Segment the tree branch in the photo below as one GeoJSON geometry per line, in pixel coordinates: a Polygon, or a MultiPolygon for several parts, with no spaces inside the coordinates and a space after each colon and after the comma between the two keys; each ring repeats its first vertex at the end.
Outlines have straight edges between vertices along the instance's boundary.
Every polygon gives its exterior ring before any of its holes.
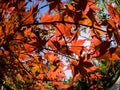
{"type": "Polygon", "coordinates": [[[84,24],[80,24],[75,22],[61,21],[54,21],[50,22],[41,22],[39,23],[27,24],[21,26],[28,26],[35,25],[46,24],[50,24],[54,25],[58,23],[59,24],[60,23],[65,24],[69,24],[78,25],[81,26],[79,25],[92,28],[105,32],[107,31],[103,31],[105,30],[98,28],[92,26],[94,25],[89,26],[84,24]]]}

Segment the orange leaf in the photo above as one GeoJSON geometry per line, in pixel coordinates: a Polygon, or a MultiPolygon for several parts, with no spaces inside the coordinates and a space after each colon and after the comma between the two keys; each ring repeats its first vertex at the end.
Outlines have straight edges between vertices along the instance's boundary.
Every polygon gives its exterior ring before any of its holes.
{"type": "Polygon", "coordinates": [[[95,36],[97,35],[98,36],[106,35],[106,31],[103,31],[101,27],[96,25],[92,26],[95,28],[93,30],[93,28],[89,30],[90,35],[92,36],[96,35],[95,36]]]}
{"type": "Polygon", "coordinates": [[[70,31],[71,33],[71,27],[73,27],[69,24],[57,24],[55,29],[55,33],[53,33],[57,36],[63,35],[69,37],[71,36],[70,31]],[[59,29],[59,30],[58,31],[58,29],[59,29]]]}
{"type": "Polygon", "coordinates": [[[75,40],[71,42],[71,46],[70,50],[77,55],[80,55],[80,51],[84,48],[82,47],[85,41],[86,40],[75,40]]]}
{"type": "Polygon", "coordinates": [[[116,29],[115,23],[114,23],[112,19],[108,19],[107,21],[112,27],[112,28],[116,29]]]}
{"type": "Polygon", "coordinates": [[[96,46],[102,43],[103,42],[96,37],[94,35],[93,38],[91,40],[91,44],[94,46],[96,46]]]}
{"type": "Polygon", "coordinates": [[[56,13],[54,15],[50,15],[49,12],[47,12],[43,15],[41,15],[41,21],[44,22],[50,22],[57,21],[61,20],[61,18],[60,14],[56,13]]]}
{"type": "Polygon", "coordinates": [[[33,23],[34,20],[35,22],[35,18],[37,14],[38,4],[33,4],[30,10],[23,13],[22,23],[23,21],[25,24],[29,24],[33,23]]]}
{"type": "Polygon", "coordinates": [[[25,0],[20,0],[18,4],[17,2],[18,6],[17,4],[18,10],[21,10],[26,4],[27,6],[27,2],[23,1],[25,0]]]}
{"type": "Polygon", "coordinates": [[[112,56],[109,57],[109,60],[120,60],[120,57],[115,53],[113,53],[112,56]]]}
{"type": "Polygon", "coordinates": [[[20,54],[19,57],[19,59],[24,61],[25,59],[29,58],[28,55],[24,54],[20,54]]]}
{"type": "Polygon", "coordinates": [[[108,11],[110,14],[110,15],[115,22],[120,25],[120,18],[119,14],[112,5],[112,3],[109,3],[108,6],[108,11]]]}
{"type": "Polygon", "coordinates": [[[58,61],[58,57],[54,55],[54,53],[49,52],[47,53],[46,53],[44,57],[50,62],[52,63],[56,61],[57,59],[58,61]]]}
{"type": "Polygon", "coordinates": [[[79,74],[78,74],[74,77],[74,81],[81,80],[82,78],[83,77],[79,74]]]}
{"type": "Polygon", "coordinates": [[[92,22],[88,16],[83,12],[82,11],[82,16],[80,21],[79,19],[79,24],[81,24],[91,26],[92,24],[92,22]]]}
{"type": "Polygon", "coordinates": [[[23,43],[25,50],[25,52],[32,52],[34,50],[34,46],[30,45],[25,43],[24,45],[23,43]]]}
{"type": "Polygon", "coordinates": [[[75,7],[73,5],[69,4],[67,6],[69,10],[73,11],[74,9],[75,11],[75,7]]]}
{"type": "MultiPolygon", "coordinates": [[[[100,59],[112,60],[110,61],[116,60],[120,60],[120,58],[118,54],[119,52],[119,48],[115,49],[116,50],[111,51],[112,48],[110,49],[104,54],[97,58],[97,59],[102,60],[100,59]]],[[[104,50],[103,49],[103,51],[104,51],[104,50]]]]}
{"type": "Polygon", "coordinates": [[[89,7],[94,10],[100,10],[100,8],[96,7],[98,6],[92,5],[89,7]]]}
{"type": "Polygon", "coordinates": [[[98,8],[92,0],[88,0],[86,7],[87,8],[83,11],[87,14],[89,12],[90,8],[94,10],[100,10],[100,8],[98,8]]]}

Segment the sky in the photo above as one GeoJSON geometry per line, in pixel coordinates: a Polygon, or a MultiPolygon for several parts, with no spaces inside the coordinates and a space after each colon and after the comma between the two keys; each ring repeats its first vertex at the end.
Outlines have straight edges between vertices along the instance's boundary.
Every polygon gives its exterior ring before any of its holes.
{"type": "MultiPolygon", "coordinates": [[[[44,6],[46,6],[44,8],[40,9],[39,13],[40,11],[40,14],[45,14],[43,13],[47,12],[49,7],[44,5],[48,5],[47,4],[46,0],[43,2],[39,1],[38,3],[39,3],[38,9],[44,6]]],[[[37,0],[32,0],[32,2],[29,2],[26,7],[28,8],[26,9],[30,9],[31,6],[37,2],[37,0]]]]}

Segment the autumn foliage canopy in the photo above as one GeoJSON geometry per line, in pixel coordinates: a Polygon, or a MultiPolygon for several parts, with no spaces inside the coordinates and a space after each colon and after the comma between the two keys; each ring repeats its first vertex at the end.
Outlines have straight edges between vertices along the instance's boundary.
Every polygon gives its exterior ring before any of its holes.
{"type": "MultiPolygon", "coordinates": [[[[25,90],[73,90],[74,86],[78,84],[75,82],[84,80],[89,86],[88,87],[89,89],[100,88],[105,88],[97,82],[103,78],[106,79],[110,77],[105,77],[99,72],[100,68],[99,65],[94,65],[94,60],[97,60],[97,63],[99,63],[106,59],[109,63],[105,64],[109,67],[115,60],[120,60],[120,13],[112,2],[108,2],[105,4],[107,9],[108,17],[101,20],[98,14],[98,12],[102,10],[100,6],[99,8],[96,4],[97,0],[38,0],[0,0],[0,80],[2,85],[7,85],[14,89],[25,90]],[[65,72],[70,70],[72,76],[69,81],[70,82],[65,82],[67,78],[65,72]],[[45,12],[43,14],[42,12],[44,8],[45,12]]],[[[114,64],[112,64],[112,69],[116,69],[114,64]]]]}

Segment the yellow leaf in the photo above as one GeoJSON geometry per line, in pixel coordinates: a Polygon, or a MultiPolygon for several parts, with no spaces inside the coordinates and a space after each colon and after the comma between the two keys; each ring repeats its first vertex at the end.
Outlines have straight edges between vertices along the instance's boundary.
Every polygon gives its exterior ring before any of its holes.
{"type": "Polygon", "coordinates": [[[69,8],[67,9],[74,11],[75,9],[76,8],[72,5],[70,3],[67,7],[69,8]]]}
{"type": "Polygon", "coordinates": [[[38,72],[40,68],[39,67],[37,64],[33,64],[33,68],[32,66],[31,70],[34,74],[37,70],[38,72]]]}
{"type": "Polygon", "coordinates": [[[20,80],[24,82],[23,78],[18,72],[17,76],[20,80]]]}

